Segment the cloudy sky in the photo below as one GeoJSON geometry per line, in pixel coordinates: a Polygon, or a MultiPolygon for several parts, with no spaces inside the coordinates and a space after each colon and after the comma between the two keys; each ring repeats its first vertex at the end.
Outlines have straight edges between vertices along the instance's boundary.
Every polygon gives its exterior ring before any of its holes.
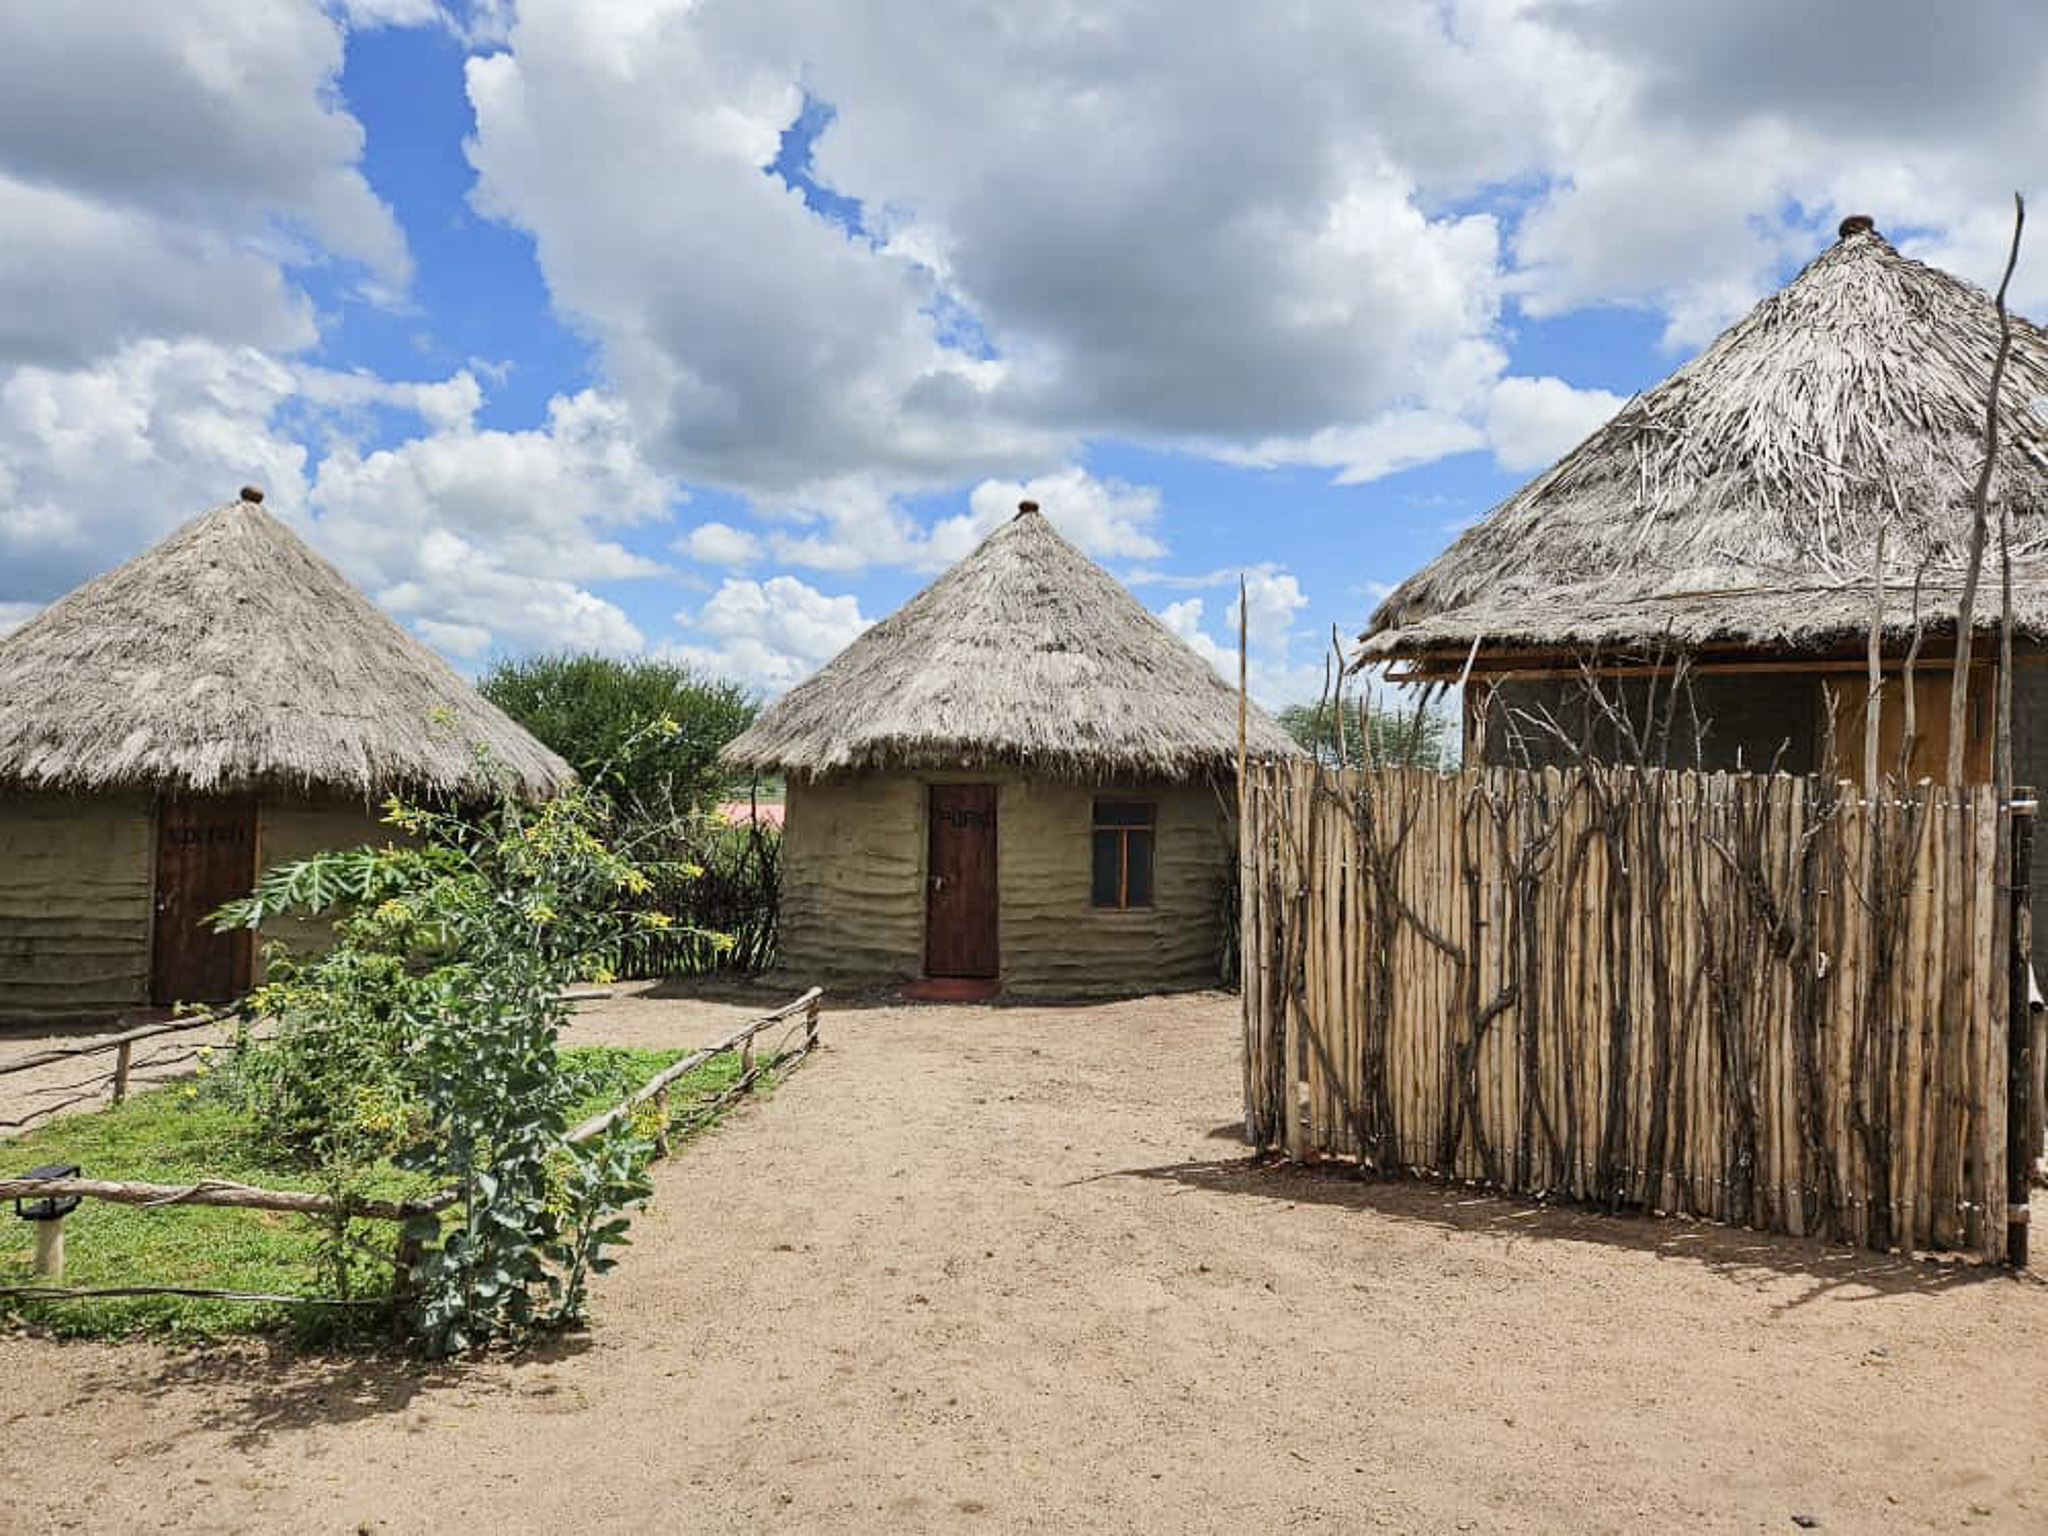
{"type": "MultiPolygon", "coordinates": [[[[1237,573],[1249,573],[1257,689],[1271,702],[1317,691],[1331,624],[1353,633],[1385,587],[1821,250],[1842,214],[1867,211],[1901,248],[1986,284],[1996,277],[2014,186],[2032,192],[2048,127],[2048,6],[1983,0],[1963,26],[1914,0],[1241,3],[1034,0],[68,0],[0,7],[0,626],[251,483],[382,604],[464,668],[539,648],[675,655],[773,692],[805,674],[966,551],[1026,494],[1199,647],[1230,651],[1237,573]]],[[[2048,311],[2048,252],[2021,267],[2021,306],[2048,311]]]]}

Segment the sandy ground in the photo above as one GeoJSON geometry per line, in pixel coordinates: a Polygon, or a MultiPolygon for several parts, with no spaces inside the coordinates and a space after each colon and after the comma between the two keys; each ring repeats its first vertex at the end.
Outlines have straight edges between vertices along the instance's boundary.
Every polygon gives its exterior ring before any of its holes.
{"type": "MultiPolygon", "coordinates": [[[[64,1059],[25,1071],[0,1075],[0,1136],[14,1135],[43,1124],[53,1115],[103,1108],[109,1101],[115,1053],[110,1050],[64,1059]]],[[[232,1023],[187,1030],[134,1042],[131,1047],[130,1088],[137,1090],[171,1081],[192,1071],[199,1048],[224,1044],[234,1036],[232,1023]]],[[[153,1018],[139,1015],[133,1020],[110,1020],[104,1027],[50,1031],[35,1029],[0,1030],[0,1061],[12,1061],[52,1047],[87,1044],[153,1018]]]]}
{"type": "MultiPolygon", "coordinates": [[[[1088,1008],[879,1008],[828,1012],[825,1049],[786,1084],[666,1165],[625,1265],[603,1284],[594,1332],[532,1357],[430,1369],[391,1359],[297,1359],[255,1344],[203,1353],[0,1339],[0,1530],[445,1530],[1794,1531],[1800,1515],[1828,1530],[2048,1530],[2048,1284],[1691,1226],[1531,1209],[1457,1190],[1252,1167],[1238,1143],[1233,1001],[1201,995],[1088,1008]]],[[[644,1042],[709,1039],[743,1007],[627,999],[590,1010],[577,1035],[644,1042]]]]}

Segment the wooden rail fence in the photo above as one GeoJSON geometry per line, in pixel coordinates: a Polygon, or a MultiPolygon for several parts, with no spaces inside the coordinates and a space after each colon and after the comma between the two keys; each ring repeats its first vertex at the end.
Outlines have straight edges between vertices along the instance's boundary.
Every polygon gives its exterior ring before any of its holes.
{"type": "Polygon", "coordinates": [[[52,1085],[44,1094],[51,1101],[31,1106],[14,1119],[0,1119],[0,1132],[19,1132],[40,1119],[54,1117],[81,1104],[93,1102],[104,1092],[113,1106],[124,1102],[130,1090],[132,1072],[160,1072],[196,1060],[200,1048],[179,1042],[138,1059],[134,1053],[137,1045],[154,1039],[232,1023],[234,1014],[228,1010],[196,1013],[125,1029],[116,1033],[67,1043],[0,1062],[0,1077],[26,1072],[63,1061],[113,1051],[113,1064],[75,1081],[52,1085]]]}
{"type": "Polygon", "coordinates": [[[1874,1247],[1952,1249],[2024,1263],[2028,1181],[2040,1134],[2040,1070],[2028,1060],[2026,879],[2011,881],[2013,838],[2031,835],[2031,814],[2001,807],[1989,785],[1948,792],[1924,784],[1869,802],[1824,781],[1615,769],[1334,772],[1303,761],[1251,765],[1243,829],[1244,1063],[1248,1139],[1262,1148],[1481,1182],[1507,1191],[1675,1213],[1874,1247]]]}
{"type": "MultiPolygon", "coordinates": [[[[822,990],[813,987],[789,1004],[747,1022],[726,1036],[672,1064],[619,1103],[576,1126],[566,1138],[572,1145],[589,1141],[651,1101],[657,1106],[656,1156],[669,1156],[671,1136],[706,1120],[766,1079],[784,1076],[817,1047],[822,990]],[[682,1125],[672,1124],[669,1099],[673,1083],[720,1055],[739,1054],[742,1073],[717,1095],[692,1105],[682,1125]],[[764,1052],[762,1037],[781,1031],[764,1052]]],[[[460,1192],[450,1189],[405,1202],[360,1197],[341,1204],[327,1194],[269,1189],[213,1178],[179,1186],[73,1177],[0,1177],[0,1201],[75,1197],[150,1207],[191,1206],[238,1208],[306,1215],[406,1222],[413,1216],[434,1214],[458,1203],[460,1192]]],[[[42,1300],[67,1300],[106,1296],[179,1295],[262,1302],[293,1302],[314,1305],[365,1306],[378,1302],[142,1284],[107,1288],[73,1289],[48,1284],[0,1285],[0,1295],[42,1300]]],[[[7,1066],[32,1065],[110,1047],[126,1048],[125,1037],[117,1036],[37,1054],[7,1066]]],[[[394,1274],[403,1282],[415,1244],[400,1235],[394,1274]]],[[[189,1025],[180,1023],[129,1033],[135,1039],[189,1025]]]]}

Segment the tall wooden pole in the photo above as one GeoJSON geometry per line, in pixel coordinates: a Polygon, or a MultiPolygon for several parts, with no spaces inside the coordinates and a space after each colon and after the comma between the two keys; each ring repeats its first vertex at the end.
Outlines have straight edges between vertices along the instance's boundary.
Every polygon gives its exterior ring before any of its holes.
{"type": "Polygon", "coordinates": [[[1879,791],[1882,695],[1883,691],[1882,662],[1885,587],[1884,572],[1886,527],[1879,523],[1874,561],[1873,606],[1867,642],[1867,689],[1864,716],[1863,761],[1863,793],[1866,804],[1875,804],[1879,791]]]}
{"type": "Polygon", "coordinates": [[[1250,885],[1253,875],[1247,818],[1248,724],[1248,621],[1245,578],[1241,572],[1239,612],[1239,684],[1237,772],[1237,832],[1239,844],[1238,896],[1239,906],[1239,986],[1243,1032],[1242,1043],[1244,1073],[1245,1137],[1255,1147],[1260,1145],[1259,1117],[1257,1111],[1258,1053],[1254,1050],[1255,1030],[1263,1030],[1263,1020],[1254,1017],[1255,988],[1253,974],[1256,957],[1253,926],[1246,917],[1256,909],[1250,899],[1250,885]]]}
{"type": "Polygon", "coordinates": [[[1240,585],[1238,654],[1239,668],[1238,733],[1238,775],[1239,821],[1242,828],[1247,764],[1248,708],[1248,620],[1245,576],[1240,575],[1240,585]]]}
{"type": "Polygon", "coordinates": [[[2029,982],[2031,941],[2030,872],[2034,825],[2034,803],[2030,801],[2012,805],[2008,859],[2010,907],[2007,1088],[2006,1205],[2006,1260],[2014,1269],[2028,1267],[2032,1164],[2039,1149],[2033,1108],[2040,1078],[2032,1053],[2033,1025],[2029,982]]]}
{"type": "MultiPolygon", "coordinates": [[[[2013,750],[2013,689],[2014,643],[2011,499],[2001,498],[1999,521],[2001,596],[1994,747],[1994,772],[1998,806],[2010,811],[2011,832],[2000,848],[2011,905],[2011,959],[2008,970],[2007,1199],[2007,1262],[2017,1269],[2028,1267],[2032,1163],[2038,1149],[2033,1110],[2037,1068],[2032,1055],[2031,883],[2035,785],[2024,808],[2017,800],[2013,750]]],[[[2025,206],[2016,193],[2015,254],[2025,206]]],[[[2001,290],[2001,326],[2010,333],[2001,290]]]]}
{"type": "Polygon", "coordinates": [[[1951,790],[1963,784],[1969,674],[1974,630],[1974,611],[1988,535],[1989,498],[2000,440],[1998,413],[2001,389],[2011,347],[2011,321],[2005,298],[2017,262],[2024,222],[2024,202],[2016,191],[2014,225],[2008,260],[1994,301],[2001,334],[1991,370],[1985,416],[1984,457],[1969,500],[1972,515],[1965,582],[1959,600],[1950,703],[1950,733],[1945,779],[1951,790]]]}

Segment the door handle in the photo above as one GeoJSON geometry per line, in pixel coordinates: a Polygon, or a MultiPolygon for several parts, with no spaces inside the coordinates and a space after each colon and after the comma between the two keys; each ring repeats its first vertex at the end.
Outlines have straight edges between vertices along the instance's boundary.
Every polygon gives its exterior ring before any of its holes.
{"type": "Polygon", "coordinates": [[[942,892],[946,883],[945,876],[936,874],[929,877],[930,888],[935,893],[942,892]]]}

